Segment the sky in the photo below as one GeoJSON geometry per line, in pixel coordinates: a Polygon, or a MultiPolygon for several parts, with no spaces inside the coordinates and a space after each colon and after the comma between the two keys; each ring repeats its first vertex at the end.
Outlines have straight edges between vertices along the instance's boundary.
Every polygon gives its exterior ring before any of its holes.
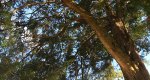
{"type": "Polygon", "coordinates": [[[146,63],[144,62],[145,65],[149,73],[150,73],[150,54],[148,54],[144,59],[148,62],[146,63]]]}

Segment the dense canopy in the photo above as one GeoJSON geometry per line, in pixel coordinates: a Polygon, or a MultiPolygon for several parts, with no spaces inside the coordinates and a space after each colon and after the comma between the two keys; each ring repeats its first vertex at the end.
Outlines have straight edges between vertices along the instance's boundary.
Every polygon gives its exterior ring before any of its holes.
{"type": "Polygon", "coordinates": [[[0,79],[3,80],[68,80],[94,80],[98,79],[102,80],[106,79],[107,80],[121,79],[132,80],[146,80],[150,79],[148,75],[149,75],[143,63],[142,62],[141,58],[149,53],[150,49],[150,40],[149,35],[150,25],[149,27],[150,19],[150,0],[85,0],[1,0],[0,3],[0,70],[0,79]],[[114,59],[118,62],[118,66],[114,66],[114,59]],[[138,54],[141,50],[142,54],[138,54]],[[120,65],[121,69],[117,69],[120,65]],[[123,79],[122,72],[124,76],[123,79]]]}

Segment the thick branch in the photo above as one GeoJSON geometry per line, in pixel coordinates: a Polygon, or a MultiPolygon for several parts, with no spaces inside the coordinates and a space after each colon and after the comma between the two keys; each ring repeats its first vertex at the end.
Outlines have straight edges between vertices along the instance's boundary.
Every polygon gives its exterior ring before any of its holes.
{"type": "MultiPolygon", "coordinates": [[[[119,64],[120,65],[125,77],[126,77],[126,80],[150,80],[149,75],[144,65],[141,61],[141,60],[136,51],[137,50],[132,51],[132,53],[129,51],[125,52],[127,51],[121,50],[123,49],[119,47],[121,46],[117,46],[119,45],[114,38],[111,37],[105,29],[105,27],[97,23],[93,17],[86,11],[80,7],[73,3],[72,2],[71,0],[62,0],[64,4],[73,10],[80,14],[96,33],[98,37],[104,46],[113,57],[119,64]],[[139,75],[142,75],[140,74],[144,74],[143,77],[139,77],[139,75]]],[[[116,24],[113,26],[118,27],[120,27],[116,24]]],[[[129,43],[127,42],[123,44],[127,44],[129,43]]],[[[130,47],[130,45],[128,46],[125,47],[130,47]]],[[[131,43],[129,42],[131,44],[133,43],[131,41],[131,43]]],[[[123,37],[122,37],[123,39],[122,40],[125,38],[123,37]]],[[[119,32],[121,32],[120,30],[119,32]]],[[[134,47],[133,45],[132,47],[134,47]]],[[[116,34],[115,35],[116,37],[116,34]]]]}
{"type": "MultiPolygon", "coordinates": [[[[66,5],[73,10],[79,13],[91,27],[96,33],[100,40],[103,44],[107,50],[108,50],[111,55],[115,55],[120,54],[118,56],[122,53],[123,53],[122,50],[118,49],[114,49],[116,48],[115,42],[113,42],[113,39],[109,36],[107,32],[104,28],[104,27],[98,24],[98,22],[97,24],[95,20],[90,14],[80,7],[73,3],[69,0],[70,1],[66,0],[63,0],[64,4],[66,5]],[[118,52],[120,53],[115,53],[118,52]]],[[[120,61],[123,61],[120,59],[121,55],[120,57],[113,56],[114,58],[120,61]]]]}

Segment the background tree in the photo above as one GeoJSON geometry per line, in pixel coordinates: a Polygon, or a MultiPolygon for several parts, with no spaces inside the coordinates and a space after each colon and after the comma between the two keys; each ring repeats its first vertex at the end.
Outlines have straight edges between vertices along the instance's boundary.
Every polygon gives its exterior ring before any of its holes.
{"type": "Polygon", "coordinates": [[[124,76],[125,80],[149,80],[149,75],[145,67],[137,53],[142,50],[148,52],[150,48],[148,44],[149,22],[148,20],[149,16],[149,1],[143,1],[121,0],[81,0],[60,0],[56,1],[46,0],[8,0],[6,1],[1,1],[0,8],[1,12],[0,16],[1,38],[1,65],[2,71],[1,79],[29,80],[31,79],[42,80],[46,79],[51,80],[80,79],[85,80],[89,79],[93,80],[97,78],[102,79],[106,78],[112,80],[116,77],[114,68],[112,67],[112,63],[113,59],[116,59],[120,66],[124,76]],[[109,70],[112,74],[110,76],[109,70]]]}

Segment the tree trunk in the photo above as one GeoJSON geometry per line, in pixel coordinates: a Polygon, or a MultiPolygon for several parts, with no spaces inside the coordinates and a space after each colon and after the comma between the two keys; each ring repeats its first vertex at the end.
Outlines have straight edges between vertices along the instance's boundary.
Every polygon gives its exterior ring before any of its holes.
{"type": "Polygon", "coordinates": [[[140,58],[136,49],[133,41],[132,40],[124,27],[123,22],[122,23],[121,19],[117,18],[114,19],[108,18],[112,21],[109,21],[108,25],[112,27],[111,33],[112,32],[111,34],[113,35],[109,41],[112,43],[113,43],[113,45],[109,44],[106,44],[111,47],[113,48],[111,49],[106,47],[106,48],[110,54],[114,57],[119,64],[123,73],[125,80],[150,80],[150,78],[148,72],[145,67],[141,59],[140,58]]]}
{"type": "Polygon", "coordinates": [[[108,33],[108,30],[106,30],[106,27],[102,25],[97,23],[93,17],[86,11],[80,7],[79,7],[70,0],[62,0],[65,5],[66,5],[73,10],[79,13],[91,27],[96,33],[98,37],[104,46],[107,50],[118,63],[120,66],[124,76],[125,80],[150,80],[149,74],[139,56],[135,48],[134,44],[129,35],[123,26],[124,26],[122,20],[118,18],[113,18],[109,17],[108,22],[109,26],[111,26],[111,34],[108,33]]]}

